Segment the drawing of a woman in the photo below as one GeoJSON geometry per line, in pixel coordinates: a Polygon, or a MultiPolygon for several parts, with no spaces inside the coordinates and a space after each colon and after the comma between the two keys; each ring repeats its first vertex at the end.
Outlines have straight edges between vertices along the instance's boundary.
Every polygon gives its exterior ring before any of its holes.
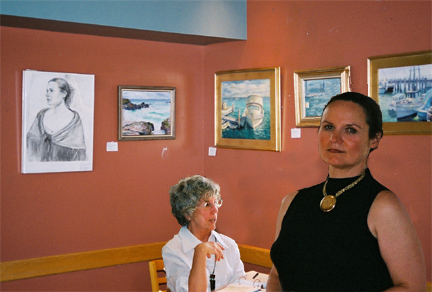
{"type": "Polygon", "coordinates": [[[28,160],[33,161],[82,161],[86,159],[86,150],[83,127],[79,114],[70,108],[71,101],[74,93],[73,89],[65,79],[61,78],[53,78],[48,82],[45,94],[49,107],[41,110],[37,115],[27,135],[27,146],[28,160]]]}

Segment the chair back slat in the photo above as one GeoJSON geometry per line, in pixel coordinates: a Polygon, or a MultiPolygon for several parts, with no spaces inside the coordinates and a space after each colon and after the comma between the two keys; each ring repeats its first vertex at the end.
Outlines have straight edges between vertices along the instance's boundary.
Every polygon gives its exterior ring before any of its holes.
{"type": "Polygon", "coordinates": [[[152,290],[154,292],[162,291],[163,292],[169,292],[169,289],[167,287],[167,280],[165,275],[166,275],[164,268],[164,264],[162,259],[157,260],[149,261],[149,267],[150,275],[152,290]]]}

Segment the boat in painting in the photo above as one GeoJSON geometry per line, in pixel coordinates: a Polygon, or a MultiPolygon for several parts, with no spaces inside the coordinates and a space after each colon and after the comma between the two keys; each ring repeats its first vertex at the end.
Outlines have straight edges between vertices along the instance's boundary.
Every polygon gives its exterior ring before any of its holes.
{"type": "MultiPolygon", "coordinates": [[[[378,89],[379,94],[391,93],[394,92],[395,83],[389,80],[388,80],[386,76],[383,77],[383,78],[379,80],[378,89]]],[[[385,75],[384,71],[383,74],[385,75]]]]}
{"type": "Polygon", "coordinates": [[[229,114],[233,112],[234,110],[234,104],[231,105],[233,106],[228,106],[226,102],[223,102],[222,105],[222,116],[228,115],[229,114]]]}
{"type": "MultiPolygon", "coordinates": [[[[421,97],[422,86],[420,80],[424,79],[421,75],[419,66],[414,66],[410,68],[409,77],[407,81],[407,86],[405,92],[405,98],[401,100],[396,102],[396,116],[398,121],[410,121],[418,115],[418,110],[422,107],[424,103],[421,97]]],[[[418,119],[424,119],[422,111],[421,113],[419,113],[423,116],[418,119]]],[[[424,99],[425,103],[428,100],[424,99]]]]}
{"type": "Polygon", "coordinates": [[[246,108],[243,114],[244,119],[245,118],[246,122],[251,128],[255,128],[259,126],[262,122],[264,117],[263,99],[261,96],[257,95],[251,95],[247,97],[246,102],[246,108]]]}
{"type": "Polygon", "coordinates": [[[230,123],[227,121],[223,122],[222,123],[222,128],[223,130],[228,128],[230,123]]]}
{"type": "Polygon", "coordinates": [[[423,100],[423,104],[417,109],[417,115],[419,120],[422,121],[430,121],[430,119],[428,120],[427,116],[429,111],[432,109],[432,89],[429,89],[426,94],[423,100]]]}
{"type": "Polygon", "coordinates": [[[403,93],[397,93],[392,97],[392,101],[390,103],[388,107],[388,112],[391,117],[396,117],[396,103],[406,98],[406,95],[403,93]]]}
{"type": "Polygon", "coordinates": [[[403,99],[397,102],[396,103],[396,116],[399,122],[400,121],[405,121],[410,120],[417,116],[417,110],[420,106],[421,108],[422,103],[420,99],[420,95],[419,91],[407,91],[406,94],[406,98],[403,99]]]}
{"type": "Polygon", "coordinates": [[[427,113],[427,121],[431,122],[432,120],[432,107],[430,107],[427,113]]]}

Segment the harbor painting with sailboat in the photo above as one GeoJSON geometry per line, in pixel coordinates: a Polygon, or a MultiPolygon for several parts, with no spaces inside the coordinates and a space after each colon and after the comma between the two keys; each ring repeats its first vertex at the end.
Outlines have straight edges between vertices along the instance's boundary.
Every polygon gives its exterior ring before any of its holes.
{"type": "Polygon", "coordinates": [[[305,103],[305,117],[321,117],[324,107],[331,98],[336,95],[341,93],[341,78],[321,78],[323,79],[307,80],[304,81],[305,103]]]}
{"type": "Polygon", "coordinates": [[[409,66],[379,69],[378,74],[379,86],[378,84],[379,101],[381,108],[384,122],[430,122],[432,114],[432,63],[427,65],[409,66]]]}
{"type": "Polygon", "coordinates": [[[221,83],[222,93],[222,138],[243,139],[247,139],[270,140],[271,133],[270,114],[270,79],[257,79],[253,80],[246,80],[226,81],[221,83]]]}

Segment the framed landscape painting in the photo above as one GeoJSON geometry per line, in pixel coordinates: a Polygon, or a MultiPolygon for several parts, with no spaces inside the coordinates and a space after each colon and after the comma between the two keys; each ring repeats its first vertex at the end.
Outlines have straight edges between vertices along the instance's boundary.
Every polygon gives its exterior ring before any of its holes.
{"type": "Polygon", "coordinates": [[[281,151],[280,100],[280,67],[270,67],[272,68],[249,69],[215,72],[215,143],[216,147],[220,147],[240,149],[281,151]]]}
{"type": "Polygon", "coordinates": [[[424,51],[420,52],[372,57],[368,59],[368,73],[369,95],[379,103],[383,116],[383,125],[384,133],[392,135],[403,134],[432,134],[432,124],[431,120],[432,112],[432,51],[424,51]]]}
{"type": "Polygon", "coordinates": [[[119,86],[118,90],[119,102],[119,114],[118,123],[119,121],[118,137],[120,141],[143,140],[175,139],[175,87],[139,86],[119,86]]]}
{"type": "Polygon", "coordinates": [[[332,96],[345,92],[350,91],[349,81],[350,79],[350,66],[344,66],[342,67],[337,67],[318,69],[294,71],[294,84],[296,112],[296,126],[301,127],[318,127],[324,107],[332,96]]]}

